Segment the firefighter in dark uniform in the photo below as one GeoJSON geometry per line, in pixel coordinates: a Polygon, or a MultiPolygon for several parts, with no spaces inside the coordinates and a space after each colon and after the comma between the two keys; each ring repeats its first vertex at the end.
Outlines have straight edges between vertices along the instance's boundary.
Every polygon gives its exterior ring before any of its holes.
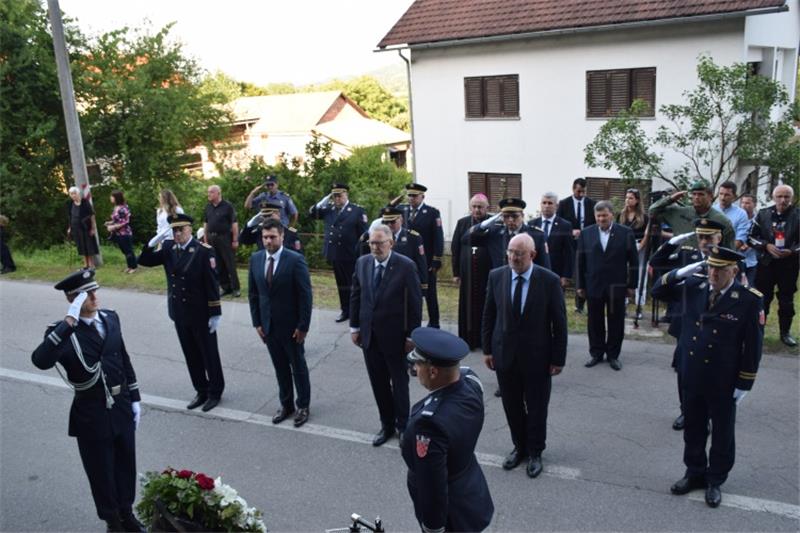
{"type": "Polygon", "coordinates": [[[487,483],[474,452],[484,421],[483,387],[475,373],[467,367],[459,367],[459,363],[470,351],[465,341],[447,332],[432,328],[420,328],[414,330],[410,336],[416,347],[407,357],[415,364],[420,385],[432,392],[413,406],[401,444],[403,458],[408,468],[407,486],[414,505],[415,514],[423,532],[464,531],[482,531],[490,524],[494,511],[494,507],[487,483]]]}
{"type": "Polygon", "coordinates": [[[135,434],[140,415],[140,394],[135,373],[122,337],[120,319],[114,310],[100,309],[96,293],[99,287],[94,278],[94,270],[83,270],[72,274],[54,286],[64,292],[70,304],[65,319],[48,325],[43,341],[32,354],[33,365],[41,369],[50,369],[56,365],[60,375],[75,392],[70,412],[68,434],[76,438],[83,466],[89,481],[98,516],[107,523],[108,531],[146,531],[133,514],[136,481],[135,434]]]}
{"type": "Polygon", "coordinates": [[[685,476],[671,487],[672,494],[685,494],[696,488],[706,488],[705,501],[711,507],[717,507],[721,501],[721,487],[734,463],[735,453],[734,435],[736,407],[753,386],[761,356],[764,319],[761,293],[754,289],[745,287],[737,281],[738,263],[745,257],[732,249],[713,246],[707,258],[708,276],[701,273],[703,262],[696,262],[663,275],[656,282],[652,290],[653,296],[664,300],[685,302],[680,317],[682,321],[679,343],[682,353],[680,360],[684,391],[685,428],[684,433],[684,450],[685,476]],[[711,420],[711,447],[707,455],[706,448],[711,420]]]}
{"type": "MultiPolygon", "coordinates": [[[[264,249],[264,245],[261,236],[261,229],[264,221],[270,219],[280,220],[281,205],[266,201],[260,203],[260,212],[250,219],[240,233],[239,238],[240,244],[249,245],[256,244],[258,250],[264,249]]],[[[297,233],[296,229],[282,224],[284,229],[283,233],[284,237],[283,246],[296,252],[303,253],[302,249],[302,245],[297,233]]]]}
{"type": "MultiPolygon", "coordinates": [[[[653,255],[650,260],[650,265],[653,269],[664,272],[683,267],[689,264],[705,260],[708,249],[712,246],[720,244],[723,234],[724,225],[715,220],[706,218],[699,218],[694,221],[695,231],[675,236],[661,246],[653,255]],[[682,243],[692,242],[691,237],[696,237],[697,247],[682,243]]],[[[684,429],[684,416],[682,379],[679,371],[680,367],[680,345],[677,344],[673,354],[672,367],[676,370],[680,413],[671,426],[677,431],[684,429]]],[[[683,300],[667,302],[668,312],[671,316],[680,317],[683,300]]],[[[667,332],[677,340],[680,336],[681,320],[677,319],[671,321],[667,332]]],[[[707,274],[705,264],[700,272],[707,274]]],[[[738,266],[743,269],[743,264],[738,266]]]]}
{"type": "Polygon", "coordinates": [[[401,206],[405,226],[410,230],[416,231],[421,237],[426,252],[427,270],[427,289],[425,297],[429,320],[427,325],[438,329],[440,318],[437,289],[437,274],[442,265],[442,258],[444,251],[444,240],[441,216],[438,209],[424,203],[426,187],[418,183],[410,183],[405,186],[408,203],[401,206]]]}
{"type": "Polygon", "coordinates": [[[332,265],[337,285],[341,311],[335,322],[343,322],[349,319],[350,294],[356,259],[356,246],[361,236],[367,228],[368,221],[366,212],[362,207],[349,201],[349,188],[346,184],[334,183],[329,194],[309,209],[311,217],[324,220],[324,240],[323,253],[328,262],[332,265]]]}
{"type": "Polygon", "coordinates": [[[173,235],[173,240],[166,240],[158,251],[154,248],[165,238],[164,234],[155,236],[143,250],[139,258],[139,264],[146,266],[163,265],[167,280],[168,312],[174,323],[196,395],[186,407],[191,410],[202,405],[202,411],[209,411],[219,404],[225,383],[219,354],[216,331],[221,319],[221,307],[215,259],[212,247],[192,238],[192,218],[184,214],[176,214],[168,218],[173,235]]]}

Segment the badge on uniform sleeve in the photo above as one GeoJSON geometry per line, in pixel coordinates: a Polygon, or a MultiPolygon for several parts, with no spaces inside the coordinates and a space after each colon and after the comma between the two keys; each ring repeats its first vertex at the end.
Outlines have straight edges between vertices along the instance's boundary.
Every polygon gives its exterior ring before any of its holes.
{"type": "Polygon", "coordinates": [[[424,251],[424,247],[421,243],[418,248],[419,254],[419,255],[423,256],[425,255],[424,251]]]}
{"type": "Polygon", "coordinates": [[[437,226],[442,226],[442,223],[441,218],[437,218],[436,221],[437,226]]]}
{"type": "Polygon", "coordinates": [[[759,312],[759,324],[762,326],[764,326],[766,321],[766,317],[764,309],[759,312]]]}
{"type": "Polygon", "coordinates": [[[216,264],[215,259],[212,255],[210,258],[209,256],[209,262],[212,269],[216,269],[216,264]]]}
{"type": "Polygon", "coordinates": [[[429,447],[430,441],[431,439],[427,437],[420,435],[416,435],[416,452],[418,457],[422,458],[426,457],[429,447]]]}

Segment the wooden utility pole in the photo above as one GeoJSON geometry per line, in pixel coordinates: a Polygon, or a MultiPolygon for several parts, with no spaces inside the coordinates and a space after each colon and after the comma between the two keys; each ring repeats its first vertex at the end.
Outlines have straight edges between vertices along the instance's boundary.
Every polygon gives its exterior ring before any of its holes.
{"type": "MultiPolygon", "coordinates": [[[[48,0],[48,8],[52,34],[57,71],[71,162],[75,185],[79,190],[82,197],[92,203],[91,191],[88,176],[78,114],[76,108],[73,83],[67,51],[60,8],[57,0],[48,0]]],[[[98,267],[103,261],[99,252],[95,258],[95,263],[98,267]]],[[[96,224],[94,228],[94,237],[99,247],[99,237],[96,224]]]]}

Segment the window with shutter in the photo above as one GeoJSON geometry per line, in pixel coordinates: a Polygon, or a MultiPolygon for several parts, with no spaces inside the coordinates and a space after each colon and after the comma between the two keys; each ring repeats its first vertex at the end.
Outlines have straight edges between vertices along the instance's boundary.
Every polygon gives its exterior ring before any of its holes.
{"type": "Polygon", "coordinates": [[[480,118],[519,118],[519,84],[518,75],[504,75],[500,76],[470,77],[464,78],[465,100],[465,117],[469,119],[480,118]]]}
{"type": "Polygon", "coordinates": [[[586,118],[604,118],[614,116],[624,109],[628,109],[635,99],[643,99],[649,107],[641,116],[655,117],[655,93],[656,71],[654,67],[635,69],[621,69],[586,72],[586,118]]]}
{"type": "Polygon", "coordinates": [[[521,174],[486,173],[468,172],[469,188],[469,198],[479,193],[485,194],[489,200],[489,210],[496,213],[499,209],[499,201],[508,197],[522,198],[521,174]]]}
{"type": "Polygon", "coordinates": [[[616,178],[586,177],[587,184],[586,191],[587,196],[595,200],[608,200],[614,202],[618,208],[624,205],[625,196],[628,189],[634,188],[639,190],[642,203],[645,210],[648,208],[649,200],[649,195],[652,185],[651,181],[645,180],[624,180],[616,178]]]}

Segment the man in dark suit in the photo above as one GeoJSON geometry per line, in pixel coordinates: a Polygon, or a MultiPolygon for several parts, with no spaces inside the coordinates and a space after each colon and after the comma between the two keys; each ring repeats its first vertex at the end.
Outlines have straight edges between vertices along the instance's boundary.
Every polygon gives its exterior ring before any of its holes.
{"type": "Polygon", "coordinates": [[[191,410],[202,405],[202,411],[209,411],[219,404],[225,383],[219,354],[216,331],[221,320],[221,308],[215,258],[212,247],[194,239],[192,235],[192,218],[184,213],[168,217],[174,240],[165,240],[159,250],[154,249],[167,236],[163,233],[153,238],[143,250],[138,260],[141,266],[152,266],[163,265],[167,280],[168,314],[174,323],[196,395],[186,407],[191,410]]]}
{"type": "Polygon", "coordinates": [[[638,271],[638,253],[632,230],[624,225],[613,223],[613,205],[607,201],[599,201],[593,209],[597,223],[584,229],[579,236],[576,253],[577,257],[578,279],[577,292],[580,297],[587,299],[588,319],[587,323],[591,357],[585,366],[592,367],[598,364],[606,355],[613,370],[621,370],[622,364],[619,359],[624,333],[625,297],[634,298],[638,271]],[[606,317],[608,321],[608,331],[606,334],[606,317]]]}
{"type": "Polygon", "coordinates": [[[428,312],[428,326],[438,328],[440,319],[437,289],[437,274],[442,265],[442,258],[444,250],[444,241],[441,217],[438,209],[424,203],[427,187],[418,183],[410,183],[405,186],[408,204],[400,206],[403,211],[403,219],[407,229],[416,231],[421,237],[426,251],[426,258],[428,266],[427,281],[427,290],[424,295],[428,312]]]}
{"type": "Polygon", "coordinates": [[[541,216],[532,220],[529,225],[542,230],[545,236],[551,263],[551,270],[559,276],[562,288],[566,287],[573,275],[575,258],[574,253],[574,242],[571,223],[565,219],[556,215],[556,206],[559,200],[555,193],[548,192],[543,195],[540,204],[541,216]]]}
{"type": "Polygon", "coordinates": [[[752,388],[760,362],[765,318],[760,291],[747,289],[736,280],[737,264],[744,256],[730,249],[713,245],[707,260],[708,275],[701,274],[705,262],[699,261],[672,271],[658,278],[652,290],[653,297],[683,303],[681,322],[679,345],[683,353],[680,372],[683,378],[685,411],[684,450],[685,475],[671,487],[672,494],[681,495],[698,488],[706,488],[705,501],[711,508],[721,504],[721,486],[726,480],[735,460],[735,408],[752,388]],[[711,436],[710,452],[705,453],[710,428],[711,436]]]}
{"type": "Polygon", "coordinates": [[[356,258],[357,243],[362,234],[366,231],[368,223],[367,215],[362,207],[349,201],[349,188],[346,184],[334,183],[329,194],[308,210],[312,217],[324,220],[324,230],[323,253],[327,260],[333,268],[338,290],[341,312],[335,322],[343,322],[349,319],[349,309],[351,285],[356,258]]]}
{"type": "Polygon", "coordinates": [[[416,265],[408,258],[392,252],[393,238],[391,230],[386,225],[379,225],[370,232],[371,254],[360,257],[356,263],[351,296],[350,330],[353,343],[362,348],[369,377],[380,415],[381,428],[373,440],[373,446],[381,446],[397,431],[402,434],[406,427],[409,411],[409,398],[407,365],[405,356],[413,347],[410,338],[411,331],[420,325],[422,300],[420,283],[416,265]]]}
{"type": "Polygon", "coordinates": [[[72,274],[57,284],[55,288],[64,292],[70,305],[64,319],[48,326],[44,339],[32,354],[32,363],[43,371],[59,364],[64,370],[62,377],[75,392],[69,418],[69,435],[76,438],[83,466],[89,481],[98,516],[107,523],[108,531],[146,531],[132,512],[136,486],[135,433],[140,417],[140,394],[136,376],[122,337],[119,315],[111,309],[100,309],[96,293],[99,288],[92,270],[82,270],[72,274]]]}
{"type": "Polygon", "coordinates": [[[415,348],[407,357],[415,366],[420,384],[431,392],[412,408],[401,449],[403,458],[408,468],[407,484],[422,531],[482,531],[490,524],[494,508],[487,483],[474,452],[484,421],[483,389],[480,380],[469,367],[459,367],[459,363],[469,352],[469,348],[463,340],[447,332],[432,328],[417,328],[411,333],[415,348]]]}
{"type": "Polygon", "coordinates": [[[470,237],[466,237],[466,243],[462,243],[462,239],[472,226],[479,224],[488,218],[488,199],[484,194],[480,193],[473,196],[470,201],[470,214],[458,220],[453,234],[451,246],[452,262],[452,270],[455,282],[459,288],[459,305],[458,336],[466,341],[471,350],[480,347],[481,321],[485,299],[486,285],[491,267],[491,260],[486,246],[477,246],[470,237]]]}
{"type": "Polygon", "coordinates": [[[280,423],[295,412],[293,385],[297,392],[297,413],[294,419],[294,426],[299,427],[306,423],[309,417],[310,389],[309,373],[304,353],[304,341],[309,328],[312,310],[312,292],[309,272],[303,255],[283,247],[284,227],[279,220],[269,219],[264,223],[261,231],[264,249],[253,254],[250,259],[248,293],[252,323],[258,335],[267,346],[276,372],[281,406],[272,419],[273,424],[280,423]]]}
{"type": "MultiPolygon", "coordinates": [[[[595,224],[594,207],[596,202],[592,199],[586,196],[587,182],[585,178],[577,178],[573,181],[572,190],[572,195],[561,200],[558,205],[557,216],[567,220],[572,226],[573,239],[577,240],[582,230],[587,226],[595,224]]],[[[582,313],[585,300],[576,293],[575,303],[577,312],[582,313]]],[[[577,276],[575,282],[577,286],[577,276]]]]}
{"type": "Polygon", "coordinates": [[[500,213],[493,216],[471,227],[468,233],[462,236],[461,241],[464,246],[470,242],[472,246],[486,246],[489,252],[493,269],[508,264],[508,259],[506,254],[508,243],[517,234],[526,233],[534,240],[536,253],[535,263],[550,270],[551,264],[548,250],[543,230],[524,224],[524,211],[526,204],[523,200],[516,198],[506,198],[499,201],[500,213]],[[502,218],[502,223],[498,220],[502,218]]]}
{"type": "Polygon", "coordinates": [[[527,474],[533,479],[542,472],[541,454],[545,448],[547,417],[551,386],[551,377],[560,373],[565,363],[567,340],[567,326],[565,304],[558,276],[534,264],[535,247],[529,235],[523,234],[514,237],[508,246],[509,265],[491,271],[488,283],[482,330],[482,337],[485,363],[488,368],[497,372],[503,406],[511,433],[514,448],[503,463],[503,469],[514,469],[524,458],[528,457],[527,474]]]}

